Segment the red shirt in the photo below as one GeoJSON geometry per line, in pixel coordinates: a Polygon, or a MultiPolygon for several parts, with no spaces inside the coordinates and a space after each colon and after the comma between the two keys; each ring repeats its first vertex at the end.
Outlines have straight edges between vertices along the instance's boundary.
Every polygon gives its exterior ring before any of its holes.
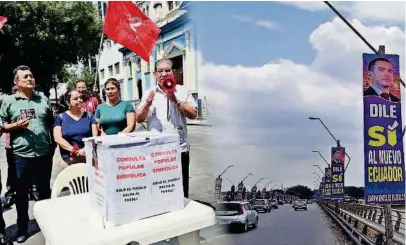
{"type": "Polygon", "coordinates": [[[97,107],[99,104],[98,100],[94,97],[88,97],[86,101],[83,102],[82,110],[86,112],[93,113],[95,112],[97,107]]]}

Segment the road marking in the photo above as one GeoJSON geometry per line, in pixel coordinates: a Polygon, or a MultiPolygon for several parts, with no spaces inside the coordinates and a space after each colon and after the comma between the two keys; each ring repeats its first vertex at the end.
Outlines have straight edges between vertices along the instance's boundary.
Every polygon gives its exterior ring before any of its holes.
{"type": "Polygon", "coordinates": [[[207,239],[203,241],[200,242],[202,243],[209,242],[213,240],[221,238],[226,236],[229,234],[222,234],[224,235],[220,235],[209,239],[207,239]]]}

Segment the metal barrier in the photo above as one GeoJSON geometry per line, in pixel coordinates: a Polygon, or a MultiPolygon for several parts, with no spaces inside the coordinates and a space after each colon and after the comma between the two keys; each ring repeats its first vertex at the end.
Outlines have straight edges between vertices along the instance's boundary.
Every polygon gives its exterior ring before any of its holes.
{"type": "MultiPolygon", "coordinates": [[[[340,202],[337,203],[332,201],[320,201],[318,204],[328,215],[334,219],[345,232],[350,239],[356,244],[363,245],[361,244],[376,245],[383,245],[385,240],[385,224],[383,212],[383,208],[378,206],[360,205],[360,204],[340,202]]],[[[397,244],[405,244],[405,210],[393,209],[392,216],[394,232],[393,241],[397,244]]]]}

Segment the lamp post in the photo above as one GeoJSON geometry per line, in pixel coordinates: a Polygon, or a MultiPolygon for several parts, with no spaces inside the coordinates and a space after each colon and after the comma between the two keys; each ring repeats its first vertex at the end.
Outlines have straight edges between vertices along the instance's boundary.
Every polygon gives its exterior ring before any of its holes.
{"type": "Polygon", "coordinates": [[[271,184],[272,183],[274,182],[270,181],[264,188],[265,188],[271,184]]]}
{"type": "Polygon", "coordinates": [[[230,167],[234,167],[234,165],[229,165],[218,177],[218,178],[222,178],[221,177],[230,167]]]}
{"type": "Polygon", "coordinates": [[[254,185],[254,186],[258,186],[257,185],[260,181],[264,179],[265,178],[260,178],[254,185]]]}
{"type": "MultiPolygon", "coordinates": [[[[328,128],[323,122],[320,118],[314,117],[309,117],[309,120],[318,120],[323,126],[326,130],[331,136],[335,141],[338,147],[340,146],[340,140],[337,140],[328,128]]],[[[348,161],[346,166],[344,170],[344,173],[348,167],[349,164],[351,159],[347,152],[345,152],[346,156],[348,157],[348,161]]]]}
{"type": "Polygon", "coordinates": [[[317,172],[313,172],[313,174],[316,174],[320,181],[321,182],[322,182],[322,178],[320,176],[317,172]]]}
{"type": "Polygon", "coordinates": [[[329,167],[330,167],[330,164],[328,162],[319,151],[312,150],[314,151],[311,151],[314,153],[318,153],[320,156],[329,167]]]}
{"type": "Polygon", "coordinates": [[[322,175],[324,175],[325,174],[322,169],[321,169],[319,165],[312,165],[316,167],[321,171],[322,175]]]}
{"type": "Polygon", "coordinates": [[[246,177],[247,179],[250,175],[254,175],[251,173],[250,173],[242,179],[240,183],[243,183],[244,181],[245,179],[246,181],[246,177]]]}

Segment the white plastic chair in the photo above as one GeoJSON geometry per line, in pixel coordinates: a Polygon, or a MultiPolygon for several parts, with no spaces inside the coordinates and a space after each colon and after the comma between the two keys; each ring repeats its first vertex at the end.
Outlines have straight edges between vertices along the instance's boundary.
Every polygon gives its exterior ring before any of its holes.
{"type": "Polygon", "coordinates": [[[87,165],[84,163],[76,163],[78,164],[73,164],[62,170],[56,178],[53,185],[52,189],[51,198],[58,198],[64,188],[68,188],[71,195],[73,195],[90,192],[89,191],[87,165]]]}

